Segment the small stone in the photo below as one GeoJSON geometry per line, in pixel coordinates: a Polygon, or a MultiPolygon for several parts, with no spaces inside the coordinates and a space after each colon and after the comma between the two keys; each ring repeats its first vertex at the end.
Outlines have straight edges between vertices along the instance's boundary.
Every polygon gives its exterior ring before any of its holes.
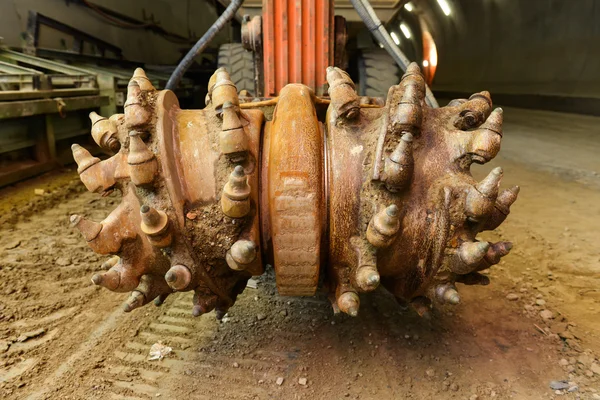
{"type": "Polygon", "coordinates": [[[68,266],[72,264],[72,260],[68,257],[60,257],[56,259],[55,263],[59,266],[68,266]]]}
{"type": "Polygon", "coordinates": [[[474,394],[470,396],[469,399],[470,400],[478,400],[478,398],[479,398],[477,394],[474,394]]]}
{"type": "Polygon", "coordinates": [[[459,388],[458,384],[454,383],[453,382],[450,386],[450,390],[457,392],[459,388]]]}
{"type": "Polygon", "coordinates": [[[569,364],[568,360],[567,360],[563,358],[563,360],[562,358],[559,362],[559,365],[564,366],[568,366],[569,364]]]}
{"type": "Polygon", "coordinates": [[[17,248],[21,243],[21,240],[13,240],[8,243],[8,244],[4,246],[4,249],[9,250],[17,248]]]}
{"type": "Polygon", "coordinates": [[[190,220],[195,220],[197,217],[197,213],[193,212],[188,212],[186,215],[186,217],[190,220]]]}
{"type": "Polygon", "coordinates": [[[506,296],[507,301],[508,300],[511,301],[515,301],[519,299],[520,297],[519,295],[514,293],[511,293],[506,296]]]}
{"type": "Polygon", "coordinates": [[[265,319],[266,319],[267,316],[264,314],[261,313],[257,315],[257,320],[261,321],[265,319]]]}
{"type": "Polygon", "coordinates": [[[276,383],[279,387],[280,386],[283,384],[284,380],[284,378],[282,377],[278,377],[276,381],[276,383]]]}
{"type": "Polygon", "coordinates": [[[570,392],[574,392],[579,390],[579,387],[576,385],[569,387],[567,391],[570,392]]]}
{"type": "Polygon", "coordinates": [[[589,370],[585,372],[585,375],[590,378],[592,378],[594,376],[594,372],[590,370],[589,370]]]}
{"type": "Polygon", "coordinates": [[[553,319],[554,318],[554,314],[552,311],[545,309],[540,312],[540,316],[545,320],[553,319]]]}
{"type": "Polygon", "coordinates": [[[428,377],[434,377],[435,375],[435,370],[432,368],[428,368],[425,372],[428,377]]]}
{"type": "Polygon", "coordinates": [[[263,384],[264,382],[263,378],[262,380],[261,378],[258,382],[259,384],[263,384]]]}
{"type": "Polygon", "coordinates": [[[0,343],[0,353],[4,353],[4,352],[8,351],[9,347],[10,347],[11,343],[7,341],[1,340],[0,343]]]}
{"type": "Polygon", "coordinates": [[[234,368],[239,368],[239,364],[236,362],[234,362],[233,365],[234,368]]]}
{"type": "Polygon", "coordinates": [[[590,368],[590,370],[594,373],[598,375],[600,375],[600,365],[596,363],[593,363],[590,368]]]}
{"type": "Polygon", "coordinates": [[[23,342],[31,338],[33,338],[41,335],[45,333],[46,330],[43,328],[41,328],[36,330],[23,333],[16,340],[19,342],[23,342]]]}
{"type": "Polygon", "coordinates": [[[34,194],[38,196],[43,196],[45,194],[45,190],[44,189],[40,189],[36,188],[35,190],[34,188],[34,194]]]}
{"type": "Polygon", "coordinates": [[[307,384],[307,378],[301,377],[303,378],[299,378],[298,383],[303,386],[306,386],[307,384]]]}
{"type": "Polygon", "coordinates": [[[594,360],[595,359],[591,356],[587,354],[582,354],[577,358],[577,362],[587,367],[589,367],[593,364],[594,360]]]}
{"type": "Polygon", "coordinates": [[[541,299],[537,299],[536,301],[536,305],[540,306],[544,306],[546,304],[545,300],[541,299]]]}
{"type": "Polygon", "coordinates": [[[258,282],[255,279],[251,278],[247,281],[246,287],[248,287],[253,289],[257,289],[258,282]]]}
{"type": "Polygon", "coordinates": [[[567,389],[569,388],[569,384],[568,381],[562,380],[558,381],[551,381],[549,384],[550,388],[553,390],[560,390],[567,389]]]}

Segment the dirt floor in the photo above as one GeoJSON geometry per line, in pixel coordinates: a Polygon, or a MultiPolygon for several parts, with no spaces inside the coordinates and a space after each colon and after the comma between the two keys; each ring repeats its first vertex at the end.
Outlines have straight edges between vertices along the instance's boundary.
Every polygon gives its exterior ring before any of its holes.
{"type": "Polygon", "coordinates": [[[99,221],[120,201],[117,197],[102,198],[84,191],[73,172],[55,173],[0,192],[1,221],[0,236],[0,399],[290,399],[600,399],[600,236],[600,197],[598,149],[599,119],[506,109],[505,148],[497,160],[474,171],[479,178],[497,164],[505,168],[504,186],[519,184],[523,190],[508,219],[499,230],[483,235],[489,239],[503,238],[515,244],[512,253],[490,271],[490,287],[459,287],[462,298],[460,306],[436,308],[430,321],[419,318],[413,311],[400,308],[384,290],[362,297],[359,317],[333,316],[326,297],[288,298],[277,296],[270,274],[260,277],[256,289],[248,288],[220,324],[212,313],[199,318],[191,318],[191,293],[171,296],[162,307],[147,306],[125,315],[120,309],[125,296],[94,287],[89,279],[105,260],[94,254],[68,222],[68,215],[79,212],[99,221]],[[147,360],[151,345],[159,341],[173,349],[161,362],[147,360]],[[44,193],[33,197],[34,189],[44,189],[44,193]]]}

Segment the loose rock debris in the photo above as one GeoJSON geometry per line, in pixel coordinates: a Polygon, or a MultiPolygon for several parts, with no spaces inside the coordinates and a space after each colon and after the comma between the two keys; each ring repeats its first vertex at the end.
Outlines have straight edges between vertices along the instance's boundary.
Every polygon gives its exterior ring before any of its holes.
{"type": "Polygon", "coordinates": [[[172,348],[164,345],[160,342],[156,342],[158,343],[153,344],[151,348],[150,349],[148,360],[152,361],[157,360],[161,360],[170,353],[172,352],[172,348]]]}

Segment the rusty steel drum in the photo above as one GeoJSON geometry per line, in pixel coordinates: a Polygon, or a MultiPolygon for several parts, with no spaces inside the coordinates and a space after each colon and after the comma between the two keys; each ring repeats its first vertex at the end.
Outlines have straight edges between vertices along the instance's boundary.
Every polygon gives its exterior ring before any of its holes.
{"type": "Polygon", "coordinates": [[[104,195],[117,190],[122,194],[122,203],[101,223],[74,214],[70,220],[95,252],[111,256],[91,281],[114,292],[131,292],[123,308],[128,312],[149,302],[159,305],[175,291],[194,291],[192,313],[196,316],[215,310],[220,319],[244,289],[249,278],[263,273],[266,264],[273,266],[279,293],[291,296],[312,296],[319,290],[328,291],[334,309],[356,317],[360,308],[360,293],[369,292],[382,285],[402,303],[410,303],[420,315],[426,315],[434,302],[456,304],[460,301],[457,283],[487,285],[490,279],[480,272],[499,262],[512,248],[511,242],[490,243],[476,239],[478,232],[495,229],[505,220],[519,192],[518,186],[500,191],[501,168],[495,168],[479,183],[470,174],[471,163],[485,164],[499,153],[502,134],[502,109],[493,109],[489,92],[482,92],[435,109],[424,104],[425,81],[417,65],[411,64],[397,86],[390,87],[385,106],[357,96],[353,82],[342,69],[327,67],[328,97],[320,97],[304,84],[287,84],[272,101],[242,104],[226,70],[218,69],[210,80],[206,106],[203,110],[182,110],[173,91],[157,91],[139,68],[129,83],[124,112],[107,118],[91,113],[93,139],[112,157],[101,161],[77,144],[72,148],[82,182],[88,190],[104,195]]]}

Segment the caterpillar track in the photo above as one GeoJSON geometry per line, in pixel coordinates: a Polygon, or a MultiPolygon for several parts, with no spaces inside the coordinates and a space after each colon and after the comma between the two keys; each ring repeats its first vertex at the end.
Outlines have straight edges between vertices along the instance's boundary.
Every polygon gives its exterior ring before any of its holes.
{"type": "Polygon", "coordinates": [[[130,292],[123,309],[129,312],[152,301],[158,306],[174,291],[194,291],[191,313],[196,317],[214,310],[221,319],[245,287],[249,277],[263,274],[265,264],[273,265],[279,294],[293,296],[312,296],[319,288],[328,292],[334,309],[356,317],[360,309],[360,293],[367,293],[382,285],[402,303],[410,303],[419,315],[426,316],[434,302],[457,304],[461,301],[456,284],[487,285],[490,279],[480,272],[491,267],[511,251],[511,242],[488,243],[475,238],[480,231],[496,229],[505,219],[519,192],[519,186],[499,191],[502,169],[495,168],[479,183],[469,173],[472,163],[485,164],[499,153],[502,136],[502,109],[493,109],[489,92],[482,92],[435,109],[425,105],[425,83],[417,64],[411,64],[398,85],[390,87],[385,106],[376,106],[357,96],[354,83],[342,69],[328,67],[329,99],[320,98],[302,84],[288,84],[272,102],[243,103],[226,70],[219,68],[211,78],[204,110],[182,110],[173,91],[157,91],[138,67],[129,83],[124,112],[107,118],[91,113],[93,139],[111,157],[102,161],[77,144],[72,148],[82,182],[89,191],[104,195],[116,190],[122,193],[122,203],[100,223],[75,214],[70,220],[95,252],[110,256],[102,266],[106,271],[93,275],[92,282],[115,292],[130,292]]]}

